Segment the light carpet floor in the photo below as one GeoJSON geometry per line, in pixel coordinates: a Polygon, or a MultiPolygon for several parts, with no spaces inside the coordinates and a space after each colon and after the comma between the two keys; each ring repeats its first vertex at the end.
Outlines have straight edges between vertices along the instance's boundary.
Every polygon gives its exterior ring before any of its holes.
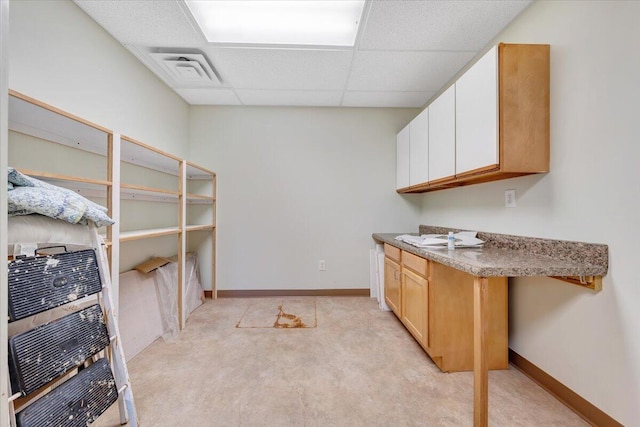
{"type": "MultiPolygon", "coordinates": [[[[469,372],[442,374],[392,313],[379,311],[375,301],[365,297],[309,297],[305,298],[253,298],[209,300],[190,315],[184,330],[172,342],[156,341],[128,363],[140,423],[142,427],[215,426],[469,426],[473,424],[472,394],[473,375],[469,372]],[[273,327],[280,311],[295,315],[294,310],[286,307],[303,307],[302,323],[307,327],[273,327]]],[[[517,370],[512,367],[503,371],[491,371],[489,375],[489,425],[494,426],[587,426],[583,420],[517,370]]],[[[118,405],[114,405],[93,425],[103,427],[119,426],[118,405]]]]}

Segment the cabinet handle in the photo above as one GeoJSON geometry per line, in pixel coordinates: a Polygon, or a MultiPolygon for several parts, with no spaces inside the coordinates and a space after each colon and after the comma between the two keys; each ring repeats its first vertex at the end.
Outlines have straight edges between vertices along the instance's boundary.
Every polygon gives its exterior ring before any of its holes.
{"type": "Polygon", "coordinates": [[[399,272],[396,270],[394,270],[394,278],[395,280],[399,280],[399,272]]]}

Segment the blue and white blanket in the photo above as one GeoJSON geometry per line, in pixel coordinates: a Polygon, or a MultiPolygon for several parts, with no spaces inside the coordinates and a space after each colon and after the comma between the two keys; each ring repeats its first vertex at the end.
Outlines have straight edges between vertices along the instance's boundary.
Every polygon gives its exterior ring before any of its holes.
{"type": "Polygon", "coordinates": [[[107,214],[106,208],[87,199],[71,190],[53,185],[23,174],[13,168],[8,167],[8,212],[9,216],[27,215],[36,213],[75,224],[77,223],[86,224],[88,220],[92,221],[99,227],[113,224],[114,222],[107,214]]]}

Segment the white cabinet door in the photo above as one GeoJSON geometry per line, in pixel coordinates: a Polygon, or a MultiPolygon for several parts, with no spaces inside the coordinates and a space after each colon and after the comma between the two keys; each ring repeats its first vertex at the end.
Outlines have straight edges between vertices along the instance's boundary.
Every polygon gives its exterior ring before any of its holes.
{"type": "Polygon", "coordinates": [[[429,177],[429,181],[455,176],[456,143],[455,94],[455,84],[454,84],[429,105],[429,165],[428,169],[429,177]]]}
{"type": "Polygon", "coordinates": [[[410,185],[410,178],[409,171],[410,165],[409,161],[410,155],[410,125],[408,125],[397,134],[397,146],[396,159],[397,165],[396,188],[399,189],[407,187],[410,185]]]}
{"type": "Polygon", "coordinates": [[[498,52],[496,46],[486,54],[463,75],[456,82],[456,174],[499,164],[498,129],[498,77],[497,72],[498,52]]]}
{"type": "Polygon", "coordinates": [[[429,166],[429,109],[425,109],[418,116],[414,118],[410,124],[410,165],[409,169],[410,175],[410,185],[415,185],[425,183],[430,179],[428,174],[429,166]]]}

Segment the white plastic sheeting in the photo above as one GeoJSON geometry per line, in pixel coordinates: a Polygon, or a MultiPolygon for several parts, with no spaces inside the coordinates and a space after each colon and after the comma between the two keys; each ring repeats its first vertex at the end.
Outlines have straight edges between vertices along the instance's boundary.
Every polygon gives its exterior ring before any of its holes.
{"type": "MultiPolygon", "coordinates": [[[[179,332],[178,295],[177,279],[178,275],[178,266],[177,262],[171,262],[156,269],[156,279],[163,330],[162,338],[168,340],[176,336],[179,332]]],[[[200,281],[198,266],[198,258],[196,253],[187,253],[185,264],[184,281],[184,309],[187,317],[194,310],[204,302],[204,293],[200,281]]]]}

